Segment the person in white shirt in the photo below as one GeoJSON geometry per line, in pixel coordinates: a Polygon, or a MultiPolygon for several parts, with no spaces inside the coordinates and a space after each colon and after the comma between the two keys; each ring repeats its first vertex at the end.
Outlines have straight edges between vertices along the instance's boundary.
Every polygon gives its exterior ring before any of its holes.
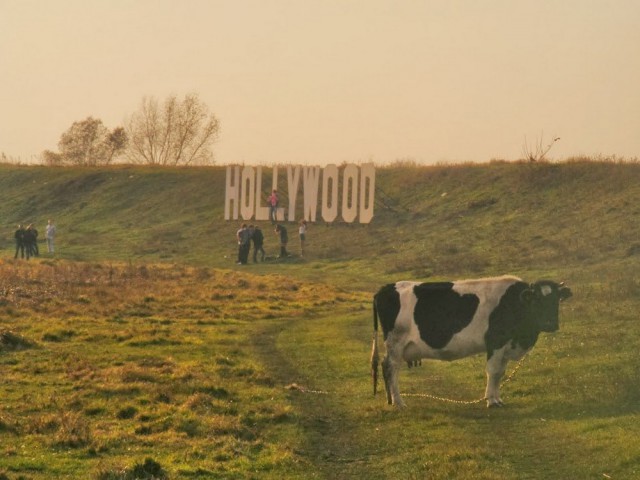
{"type": "Polygon", "coordinates": [[[306,237],[307,225],[306,219],[305,221],[304,219],[300,221],[299,226],[300,249],[301,253],[301,257],[304,257],[304,249],[306,237]]]}
{"type": "Polygon", "coordinates": [[[56,228],[51,219],[49,219],[46,227],[45,236],[47,244],[48,252],[50,253],[54,253],[54,241],[56,233],[56,228]]]}

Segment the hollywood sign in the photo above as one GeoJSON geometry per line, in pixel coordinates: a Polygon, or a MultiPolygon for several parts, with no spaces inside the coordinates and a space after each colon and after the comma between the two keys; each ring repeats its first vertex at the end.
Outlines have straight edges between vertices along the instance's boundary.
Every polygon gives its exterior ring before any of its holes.
{"type": "Polygon", "coordinates": [[[375,169],[373,164],[354,165],[349,163],[342,169],[342,182],[340,183],[340,171],[336,165],[331,164],[324,167],[286,166],[288,207],[283,207],[284,197],[279,187],[279,167],[273,167],[271,188],[263,188],[262,167],[238,166],[227,166],[226,173],[225,212],[225,220],[236,220],[240,217],[244,220],[269,220],[269,208],[266,200],[272,190],[277,190],[280,199],[277,215],[277,221],[296,221],[296,207],[298,203],[298,192],[302,185],[302,218],[310,222],[317,221],[318,208],[322,220],[326,222],[335,222],[339,213],[343,222],[352,223],[358,218],[359,223],[370,223],[373,217],[375,181],[375,169]],[[321,193],[320,206],[317,197],[321,193]],[[340,185],[342,190],[339,196],[340,185]]]}

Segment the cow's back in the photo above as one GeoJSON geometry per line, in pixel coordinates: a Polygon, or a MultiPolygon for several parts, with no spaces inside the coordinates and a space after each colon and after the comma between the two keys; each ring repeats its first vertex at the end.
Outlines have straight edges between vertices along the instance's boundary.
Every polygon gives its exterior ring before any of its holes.
{"type": "Polygon", "coordinates": [[[380,290],[376,296],[376,302],[386,340],[391,331],[394,342],[407,345],[407,352],[412,351],[411,357],[450,359],[458,358],[485,351],[485,336],[489,327],[489,317],[508,288],[520,279],[509,276],[475,280],[466,280],[451,282],[422,282],[403,281],[387,285],[380,290]]]}

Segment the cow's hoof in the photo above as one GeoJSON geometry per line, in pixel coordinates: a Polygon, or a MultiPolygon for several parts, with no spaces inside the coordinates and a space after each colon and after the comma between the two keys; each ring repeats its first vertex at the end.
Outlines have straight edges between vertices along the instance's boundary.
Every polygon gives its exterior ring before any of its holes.
{"type": "Polygon", "coordinates": [[[487,401],[487,407],[490,408],[503,407],[504,405],[505,404],[501,401],[503,400],[489,400],[491,401],[487,401]]]}

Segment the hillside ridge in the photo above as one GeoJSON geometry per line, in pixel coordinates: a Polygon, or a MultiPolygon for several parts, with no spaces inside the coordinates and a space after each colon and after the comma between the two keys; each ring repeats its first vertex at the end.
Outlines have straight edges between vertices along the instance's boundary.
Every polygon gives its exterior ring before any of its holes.
{"type": "MultiPolygon", "coordinates": [[[[551,272],[608,262],[635,262],[640,254],[640,163],[580,160],[556,163],[502,162],[479,164],[423,166],[407,163],[376,168],[375,216],[369,225],[315,222],[308,231],[308,258],[299,259],[295,224],[290,227],[291,264],[296,266],[318,263],[317,269],[338,268],[342,262],[357,264],[363,276],[395,277],[407,274],[424,278],[500,274],[527,271],[551,272]]],[[[120,166],[93,168],[59,168],[0,165],[2,232],[0,242],[4,258],[14,258],[13,232],[17,223],[35,223],[43,237],[47,218],[53,218],[58,227],[59,258],[89,261],[173,262],[235,269],[235,232],[242,220],[224,221],[225,167],[163,168],[120,166]]],[[[259,224],[265,232],[267,253],[275,254],[278,245],[269,222],[246,222],[259,224]]]]}

